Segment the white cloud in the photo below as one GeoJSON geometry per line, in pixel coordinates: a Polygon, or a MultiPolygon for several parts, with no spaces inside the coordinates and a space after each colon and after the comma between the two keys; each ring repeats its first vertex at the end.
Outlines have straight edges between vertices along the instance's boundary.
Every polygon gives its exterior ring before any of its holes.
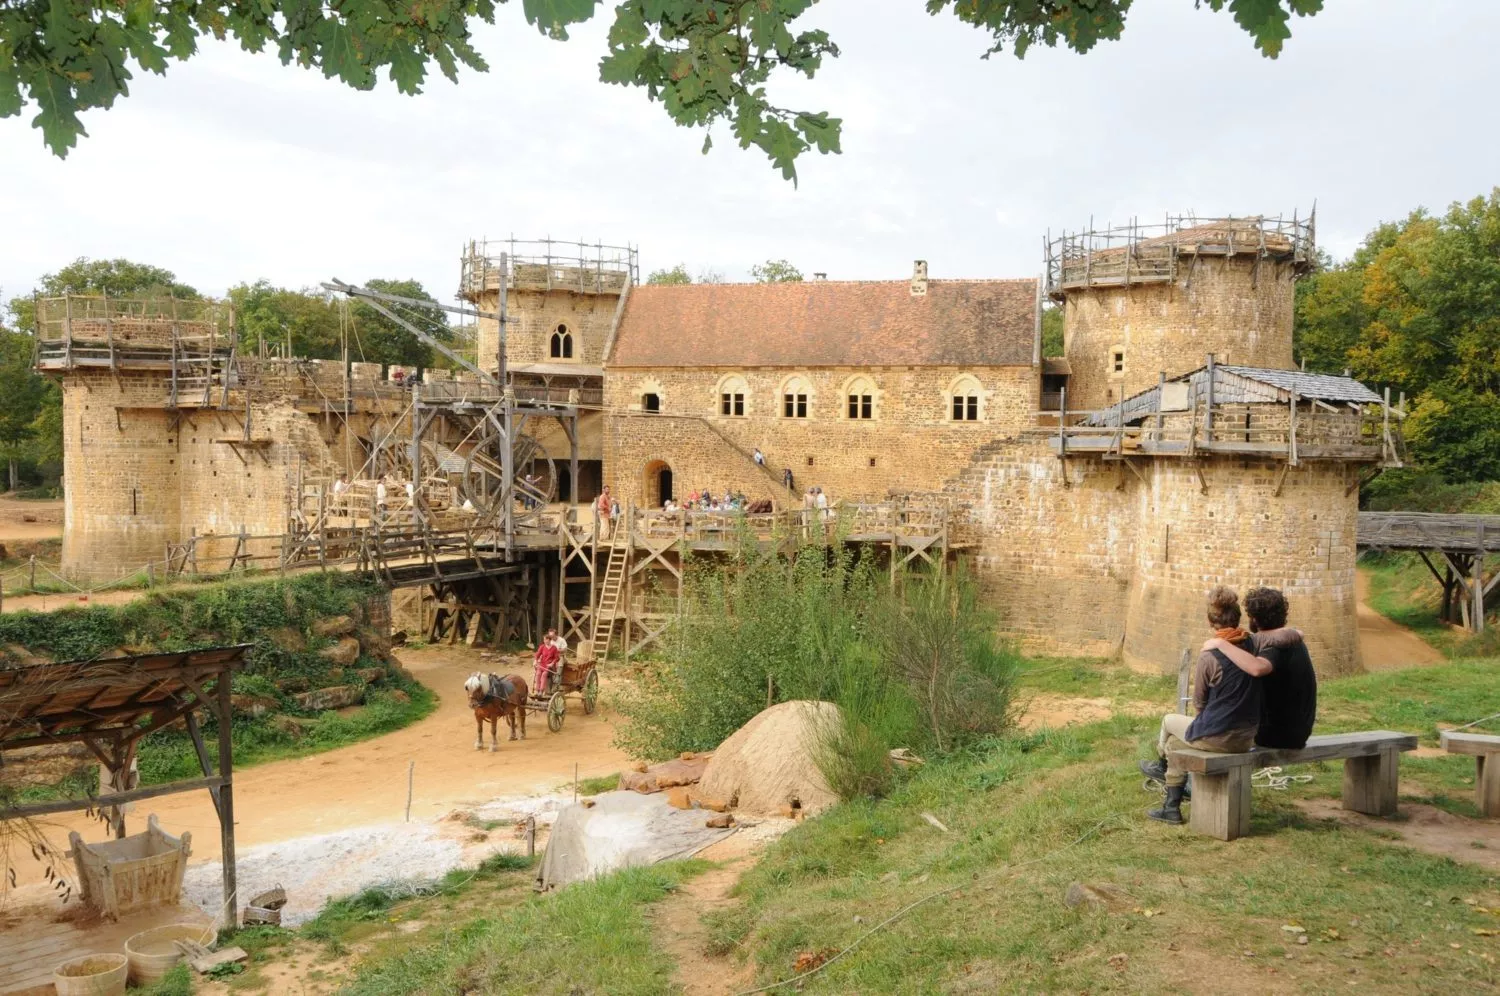
{"type": "Polygon", "coordinates": [[[1494,73],[1488,40],[1500,29],[1500,6],[1433,0],[1419,10],[1397,0],[1342,4],[1293,25],[1294,35],[1279,61],[1262,59],[1229,17],[1194,9],[1184,0],[1135,6],[1124,39],[1083,56],[1054,50],[980,60],[986,39],[949,16],[929,18],[918,0],[828,0],[808,16],[830,30],[844,52],[813,80],[777,83],[781,100],[844,117],[843,156],[804,156],[799,188],[784,182],[757,151],[741,151],[723,128],[705,157],[701,133],[676,127],[641,93],[596,81],[605,25],[601,19],[563,45],[541,38],[510,4],[477,40],[492,72],[464,73],[456,86],[436,75],[419,98],[402,97],[387,83],[366,94],[220,43],[162,77],[143,77],[114,109],[86,116],[91,133],[66,162],[50,157],[26,119],[0,121],[0,287],[12,295],[76,256],[124,256],[165,266],[207,293],[260,277],[299,287],[329,278],[415,277],[443,297],[455,287],[460,246],[477,235],[573,238],[640,244],[644,269],[682,262],[743,280],[754,261],[777,256],[836,278],[903,278],[913,258],[929,258],[935,275],[1007,276],[1037,273],[1045,232],[1195,209],[1201,213],[1305,212],[1317,198],[1323,244],[1342,256],[1377,222],[1487,191],[1495,183],[1500,137],[1485,125],[1494,73]]]}

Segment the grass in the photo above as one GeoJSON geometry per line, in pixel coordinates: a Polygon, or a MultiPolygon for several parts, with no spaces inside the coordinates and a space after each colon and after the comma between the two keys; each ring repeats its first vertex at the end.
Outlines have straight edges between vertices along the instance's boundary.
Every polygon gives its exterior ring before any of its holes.
{"type": "Polygon", "coordinates": [[[615,790],[619,784],[619,774],[608,775],[581,779],[578,784],[578,795],[583,796],[590,796],[615,790]]]}
{"type": "Polygon", "coordinates": [[[1410,629],[1425,641],[1449,657],[1500,656],[1500,633],[1495,626],[1487,627],[1486,632],[1477,636],[1441,622],[1438,618],[1441,596],[1441,587],[1415,552],[1397,552],[1368,555],[1361,560],[1361,566],[1369,585],[1368,602],[1377,612],[1410,629]]]}
{"type": "Polygon", "coordinates": [[[534,897],[445,928],[424,942],[362,961],[343,991],[353,995],[418,993],[483,992],[652,994],[669,991],[673,961],[652,943],[649,906],[670,894],[683,881],[709,867],[704,862],[688,861],[627,870],[596,880],[578,883],[558,893],[534,897]]]}

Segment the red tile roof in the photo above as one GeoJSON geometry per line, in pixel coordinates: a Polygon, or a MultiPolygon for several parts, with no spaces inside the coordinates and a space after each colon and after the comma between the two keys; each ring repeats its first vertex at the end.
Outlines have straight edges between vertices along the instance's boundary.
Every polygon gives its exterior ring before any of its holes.
{"type": "Polygon", "coordinates": [[[1036,279],[1012,280],[929,280],[926,296],[913,296],[910,281],[848,282],[821,281],[763,284],[646,285],[632,288],[606,366],[976,366],[1031,365],[1033,353],[1037,299],[1036,279]]]}

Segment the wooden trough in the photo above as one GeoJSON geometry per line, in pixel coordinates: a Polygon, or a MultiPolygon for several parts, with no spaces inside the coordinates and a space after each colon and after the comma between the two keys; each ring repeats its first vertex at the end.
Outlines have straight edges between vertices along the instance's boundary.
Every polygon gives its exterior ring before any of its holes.
{"type": "Polygon", "coordinates": [[[151,814],[145,832],[98,844],[86,844],[76,830],[69,834],[71,849],[68,856],[74,860],[83,902],[114,920],[146,907],[157,905],[175,905],[179,900],[190,849],[191,833],[186,831],[177,838],[160,829],[156,816],[151,814]]]}

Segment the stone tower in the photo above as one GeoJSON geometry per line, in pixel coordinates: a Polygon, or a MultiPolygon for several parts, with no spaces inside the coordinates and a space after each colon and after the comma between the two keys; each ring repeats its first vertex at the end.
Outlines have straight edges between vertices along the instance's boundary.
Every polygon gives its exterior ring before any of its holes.
{"type": "MultiPolygon", "coordinates": [[[[466,246],[461,268],[460,296],[486,311],[499,312],[501,285],[506,289],[507,365],[520,374],[539,363],[552,367],[577,365],[582,376],[598,376],[609,334],[627,289],[639,278],[635,248],[547,240],[526,242],[512,239],[471,242],[466,246]]],[[[480,318],[477,333],[478,366],[491,372],[498,367],[498,321],[480,318]]]]}
{"type": "Polygon", "coordinates": [[[1070,372],[1066,402],[1069,410],[1098,410],[1156,385],[1163,372],[1169,378],[1202,366],[1210,353],[1221,363],[1285,369],[1292,368],[1293,284],[1312,265],[1314,254],[1314,220],[1290,219],[1262,217],[1206,219],[1170,216],[1162,226],[1133,225],[1066,234],[1047,243],[1047,293],[1064,308],[1065,352],[1070,372]]]}

